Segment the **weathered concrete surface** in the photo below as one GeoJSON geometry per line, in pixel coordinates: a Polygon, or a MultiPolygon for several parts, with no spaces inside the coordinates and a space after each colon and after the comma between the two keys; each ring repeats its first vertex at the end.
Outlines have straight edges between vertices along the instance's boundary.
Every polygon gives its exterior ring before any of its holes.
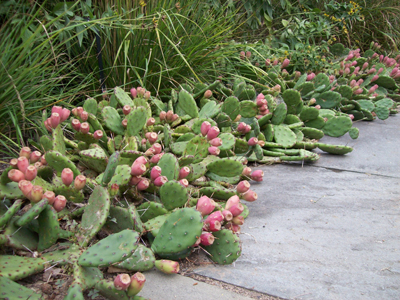
{"type": "MultiPolygon", "coordinates": [[[[259,194],[257,202],[249,203],[250,215],[242,228],[243,253],[233,266],[207,266],[194,270],[199,274],[257,291],[290,299],[400,299],[400,183],[399,174],[400,118],[392,117],[384,122],[377,120],[372,123],[357,123],[361,130],[359,140],[349,140],[349,145],[354,145],[355,149],[352,153],[343,157],[330,155],[323,155],[318,163],[312,166],[299,164],[267,166],[261,167],[265,173],[264,182],[252,184],[252,188],[259,194]]],[[[330,142],[347,144],[346,136],[339,139],[325,138],[330,142]]]]}
{"type": "Polygon", "coordinates": [[[147,285],[146,283],[139,295],[147,299],[156,300],[190,300],[188,299],[203,300],[217,299],[220,300],[251,300],[251,298],[229,291],[201,282],[199,282],[190,278],[179,275],[170,275],[164,274],[159,271],[151,271],[145,273],[147,285]]]}
{"type": "Polygon", "coordinates": [[[325,137],[321,139],[322,143],[348,145],[355,149],[349,154],[342,156],[328,154],[318,150],[315,151],[322,154],[320,160],[312,165],[319,166],[381,175],[392,176],[400,178],[400,115],[394,115],[383,121],[378,119],[371,122],[363,121],[356,122],[353,127],[358,127],[360,131],[360,135],[358,139],[354,140],[347,134],[339,138],[325,137]]]}

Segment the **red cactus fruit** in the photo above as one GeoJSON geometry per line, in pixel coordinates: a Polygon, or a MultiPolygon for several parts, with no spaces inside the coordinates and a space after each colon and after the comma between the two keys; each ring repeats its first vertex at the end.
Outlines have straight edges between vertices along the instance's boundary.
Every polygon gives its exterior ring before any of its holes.
{"type": "Polygon", "coordinates": [[[34,165],[29,165],[26,170],[25,173],[25,179],[29,181],[32,181],[37,175],[38,170],[37,169],[34,165]]]}
{"type": "Polygon", "coordinates": [[[196,207],[196,211],[197,209],[201,214],[203,216],[210,214],[215,208],[215,202],[207,196],[203,196],[198,199],[196,207]]]}
{"type": "Polygon", "coordinates": [[[35,162],[34,165],[38,170],[42,165],[42,163],[40,162],[35,162]]]}
{"type": "Polygon", "coordinates": [[[215,239],[215,237],[211,234],[213,233],[207,232],[203,232],[200,236],[201,241],[201,245],[205,246],[209,246],[212,245],[215,239]]]}
{"type": "Polygon", "coordinates": [[[162,150],[162,148],[161,144],[157,143],[154,143],[152,146],[153,150],[154,148],[154,152],[155,156],[156,154],[160,154],[162,150]]]}
{"type": "Polygon", "coordinates": [[[123,108],[123,113],[124,115],[128,115],[131,111],[131,106],[129,105],[124,105],[123,108]]]}
{"type": "Polygon", "coordinates": [[[258,107],[265,106],[265,104],[268,108],[268,103],[266,99],[262,98],[257,98],[256,103],[258,107]]]}
{"type": "Polygon", "coordinates": [[[246,130],[246,123],[242,122],[238,124],[237,130],[240,132],[245,132],[246,130]]]}
{"type": "Polygon", "coordinates": [[[240,215],[233,217],[232,222],[233,224],[238,225],[240,226],[244,224],[244,217],[240,215]]]}
{"type": "Polygon", "coordinates": [[[151,93],[150,91],[146,91],[144,94],[144,98],[147,100],[150,99],[151,93]]]}
{"type": "Polygon", "coordinates": [[[182,186],[186,188],[186,186],[187,188],[189,184],[188,180],[184,179],[182,179],[178,181],[182,186]]]}
{"type": "Polygon", "coordinates": [[[55,193],[51,191],[45,191],[47,192],[43,193],[42,199],[47,199],[49,204],[52,205],[53,205],[53,204],[55,200],[55,193]]]}
{"type": "Polygon", "coordinates": [[[290,60],[286,58],[285,58],[283,62],[282,61],[281,69],[283,69],[289,66],[290,62],[290,60]]]}
{"type": "Polygon", "coordinates": [[[34,163],[40,160],[41,156],[41,153],[38,151],[33,151],[30,155],[30,162],[33,163],[34,163]]]}
{"type": "Polygon", "coordinates": [[[31,190],[30,195],[30,200],[35,203],[39,202],[42,198],[43,194],[43,188],[41,186],[35,185],[34,185],[31,190]]]}
{"type": "Polygon", "coordinates": [[[18,158],[17,166],[20,171],[24,173],[25,173],[26,170],[29,165],[29,161],[28,160],[25,156],[22,156],[18,158]]]}
{"type": "Polygon", "coordinates": [[[13,158],[12,160],[11,158],[9,165],[10,163],[10,166],[14,167],[12,168],[17,168],[18,160],[17,158],[13,158]]]}
{"type": "Polygon", "coordinates": [[[154,166],[151,171],[150,173],[150,177],[153,181],[160,176],[161,176],[162,169],[158,166],[154,166]]]}
{"type": "Polygon", "coordinates": [[[242,172],[242,175],[245,176],[250,176],[251,172],[251,168],[249,167],[245,167],[242,172]]]}
{"type": "Polygon", "coordinates": [[[113,183],[115,184],[112,184],[109,190],[109,193],[111,197],[115,197],[118,194],[119,190],[119,185],[117,183],[113,183]]]}
{"type": "Polygon", "coordinates": [[[315,108],[319,110],[320,108],[321,110],[321,106],[320,105],[316,105],[315,108]]]}
{"type": "Polygon", "coordinates": [[[124,128],[127,128],[128,122],[127,118],[126,120],[125,118],[124,121],[123,119],[121,123],[124,128]]]}
{"type": "Polygon", "coordinates": [[[127,295],[130,297],[132,297],[139,293],[142,289],[145,283],[146,279],[144,275],[142,273],[138,272],[131,277],[131,282],[127,290],[127,295]]]}
{"type": "Polygon", "coordinates": [[[42,155],[40,162],[43,164],[41,165],[47,165],[47,162],[45,158],[45,155],[42,155]]]}
{"type": "Polygon", "coordinates": [[[225,227],[226,228],[234,232],[235,233],[240,233],[240,226],[232,223],[233,222],[230,222],[226,224],[225,227]]]}
{"type": "Polygon", "coordinates": [[[85,122],[83,123],[81,123],[80,130],[80,132],[85,134],[89,133],[90,128],[89,123],[85,122]]]}
{"type": "Polygon", "coordinates": [[[181,168],[179,172],[179,175],[178,180],[185,178],[190,174],[190,168],[186,166],[185,166],[181,168]]]}
{"type": "Polygon", "coordinates": [[[168,182],[168,178],[165,176],[161,176],[157,177],[154,181],[154,185],[159,187],[163,185],[164,183],[168,182]]]}
{"type": "Polygon", "coordinates": [[[223,217],[224,215],[224,220],[228,222],[232,220],[233,216],[233,213],[232,215],[231,211],[225,209],[225,210],[222,211],[223,217]]]}
{"type": "Polygon", "coordinates": [[[86,177],[83,175],[79,175],[75,177],[74,183],[74,187],[76,190],[80,190],[84,188],[86,184],[86,177]]]}
{"type": "Polygon", "coordinates": [[[167,122],[168,121],[172,121],[173,116],[173,112],[174,111],[170,110],[168,112],[167,110],[166,117],[167,122]]]}
{"type": "Polygon", "coordinates": [[[219,155],[220,151],[221,150],[217,147],[212,146],[208,148],[208,151],[210,155],[219,155]]]}
{"type": "Polygon", "coordinates": [[[249,190],[249,191],[243,194],[242,193],[242,198],[247,201],[249,202],[253,202],[253,201],[257,200],[257,193],[251,190],[249,190]]]}
{"type": "Polygon", "coordinates": [[[201,134],[204,136],[206,136],[211,127],[211,125],[208,121],[204,121],[201,125],[201,134]]]}
{"type": "Polygon", "coordinates": [[[63,183],[67,186],[71,185],[74,180],[74,175],[71,169],[69,168],[64,168],[61,174],[61,178],[63,183]]]}
{"type": "Polygon", "coordinates": [[[27,158],[28,160],[30,157],[31,153],[31,149],[28,147],[24,147],[22,148],[21,149],[19,154],[20,158],[22,156],[27,158]]]}
{"type": "Polygon", "coordinates": [[[118,290],[127,290],[131,283],[131,278],[129,274],[118,274],[116,278],[114,280],[114,287],[118,290]]]}
{"type": "Polygon", "coordinates": [[[264,174],[265,173],[261,170],[256,170],[252,172],[251,175],[250,174],[252,180],[257,181],[262,181],[264,174]]]}
{"type": "Polygon", "coordinates": [[[56,211],[59,212],[65,208],[67,200],[66,199],[63,195],[58,195],[54,200],[53,206],[56,211]]]}
{"type": "Polygon", "coordinates": [[[133,163],[131,167],[131,175],[134,176],[138,176],[143,175],[146,171],[147,169],[145,165],[141,163],[133,163]]]}
{"type": "Polygon", "coordinates": [[[62,107],[60,106],[53,106],[51,110],[51,113],[58,113],[60,116],[62,112],[62,107]]]}

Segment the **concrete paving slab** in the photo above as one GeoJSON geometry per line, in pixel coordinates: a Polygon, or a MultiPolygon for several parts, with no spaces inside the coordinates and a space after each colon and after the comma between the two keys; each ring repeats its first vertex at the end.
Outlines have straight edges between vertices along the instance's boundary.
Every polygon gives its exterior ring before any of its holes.
{"type": "Polygon", "coordinates": [[[264,182],[252,184],[252,189],[258,193],[259,197],[257,201],[249,203],[250,215],[242,228],[243,253],[233,266],[204,266],[194,270],[198,274],[268,294],[290,299],[400,299],[400,237],[399,233],[400,221],[400,179],[352,172],[333,171],[324,168],[295,165],[276,165],[260,167],[265,171],[264,182]]]}
{"type": "Polygon", "coordinates": [[[225,300],[229,300],[233,299],[238,300],[251,300],[251,298],[207,284],[190,278],[175,274],[170,276],[159,271],[150,271],[145,273],[146,279],[146,283],[139,295],[150,300],[188,300],[192,299],[199,300],[208,300],[212,299],[225,300]]]}
{"type": "Polygon", "coordinates": [[[355,148],[352,152],[344,156],[332,155],[319,150],[315,151],[321,154],[321,158],[312,165],[367,173],[398,177],[400,179],[400,116],[394,115],[383,121],[378,119],[371,122],[363,121],[355,122],[354,127],[359,128],[360,132],[358,139],[354,140],[347,134],[340,138],[336,138],[325,136],[320,141],[324,143],[333,144],[347,145],[355,148]]]}

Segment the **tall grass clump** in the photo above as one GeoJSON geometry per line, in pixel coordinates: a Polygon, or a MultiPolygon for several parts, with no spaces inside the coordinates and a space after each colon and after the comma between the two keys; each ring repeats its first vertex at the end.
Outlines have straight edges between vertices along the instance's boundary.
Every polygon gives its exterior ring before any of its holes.
{"type": "Polygon", "coordinates": [[[2,5],[0,21],[0,115],[0,127],[2,151],[8,154],[12,153],[13,145],[12,141],[16,142],[18,146],[24,145],[24,141],[32,134],[32,125],[40,116],[41,111],[61,101],[65,106],[93,88],[94,78],[91,74],[79,73],[77,66],[80,62],[78,58],[74,59],[65,54],[65,42],[60,42],[57,37],[59,33],[52,31],[53,20],[47,19],[45,9],[35,4],[21,4],[10,1],[2,5]]]}

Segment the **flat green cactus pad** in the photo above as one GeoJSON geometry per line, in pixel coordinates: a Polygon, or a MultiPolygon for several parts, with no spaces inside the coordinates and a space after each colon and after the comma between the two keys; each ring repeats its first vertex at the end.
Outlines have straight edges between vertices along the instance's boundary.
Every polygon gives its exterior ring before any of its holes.
{"type": "Polygon", "coordinates": [[[213,233],[215,239],[213,244],[205,247],[206,251],[211,255],[210,257],[213,261],[218,263],[224,265],[230,264],[237,260],[241,253],[241,248],[240,241],[239,237],[230,230],[224,229],[213,233]]]}

